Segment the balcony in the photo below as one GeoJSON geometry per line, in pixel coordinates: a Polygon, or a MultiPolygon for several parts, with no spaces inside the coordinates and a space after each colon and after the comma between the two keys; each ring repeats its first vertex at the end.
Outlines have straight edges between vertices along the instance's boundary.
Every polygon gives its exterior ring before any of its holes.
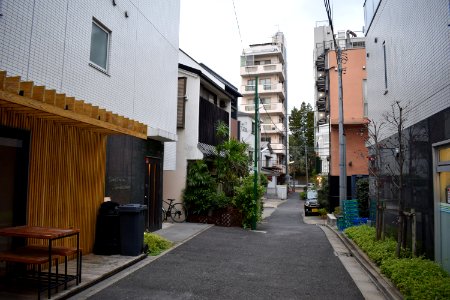
{"type": "Polygon", "coordinates": [[[317,110],[320,112],[326,112],[326,102],[322,102],[318,101],[316,102],[317,110]]]}
{"type": "MultiPolygon", "coordinates": [[[[285,96],[284,84],[282,83],[278,83],[274,84],[270,84],[258,85],[258,93],[262,95],[263,94],[275,93],[279,95],[281,99],[285,100],[286,94],[285,96]]],[[[255,93],[255,85],[243,85],[241,88],[241,93],[244,97],[245,96],[251,95],[255,93]]]]}
{"type": "Polygon", "coordinates": [[[278,143],[271,143],[271,147],[274,153],[281,154],[285,155],[286,153],[286,146],[284,144],[278,143]]]}
{"type": "Polygon", "coordinates": [[[282,64],[278,63],[274,64],[260,65],[246,66],[241,67],[240,74],[242,77],[251,76],[262,75],[260,76],[268,75],[277,74],[282,82],[286,81],[285,80],[285,73],[282,64]]]}
{"type": "MultiPolygon", "coordinates": [[[[286,112],[283,103],[272,103],[268,104],[260,104],[259,108],[260,112],[278,114],[286,115],[286,112]]],[[[238,110],[248,113],[254,113],[255,111],[255,105],[253,104],[241,104],[238,110]]]]}
{"type": "Polygon", "coordinates": [[[275,167],[279,169],[280,169],[280,173],[282,174],[286,174],[286,166],[281,164],[274,164],[273,167],[275,167]]]}
{"type": "Polygon", "coordinates": [[[286,131],[284,124],[280,123],[274,123],[276,124],[269,123],[271,124],[261,124],[261,133],[265,133],[268,134],[273,133],[282,134],[284,135],[286,131]]]}
{"type": "Polygon", "coordinates": [[[318,90],[320,92],[324,92],[325,90],[326,80],[325,82],[325,77],[321,77],[316,80],[317,91],[318,90]]]}

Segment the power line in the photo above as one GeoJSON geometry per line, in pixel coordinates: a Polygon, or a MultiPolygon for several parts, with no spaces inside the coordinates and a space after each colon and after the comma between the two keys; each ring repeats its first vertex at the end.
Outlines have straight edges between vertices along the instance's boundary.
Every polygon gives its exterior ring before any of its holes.
{"type": "Polygon", "coordinates": [[[238,20],[238,18],[237,14],[234,0],[232,0],[234,12],[237,25],[238,29],[238,31],[240,39],[242,49],[244,49],[243,44],[240,28],[238,20]]]}

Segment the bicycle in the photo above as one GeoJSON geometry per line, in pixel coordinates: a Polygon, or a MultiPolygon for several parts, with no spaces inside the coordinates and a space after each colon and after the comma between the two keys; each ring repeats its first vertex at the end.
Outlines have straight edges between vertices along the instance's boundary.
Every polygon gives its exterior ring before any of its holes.
{"type": "Polygon", "coordinates": [[[163,200],[163,202],[167,204],[168,205],[167,210],[166,210],[163,205],[162,210],[162,222],[167,221],[169,216],[170,216],[173,221],[177,223],[181,223],[186,221],[187,215],[187,210],[183,203],[172,203],[176,200],[174,199],[167,199],[168,201],[163,200]]]}

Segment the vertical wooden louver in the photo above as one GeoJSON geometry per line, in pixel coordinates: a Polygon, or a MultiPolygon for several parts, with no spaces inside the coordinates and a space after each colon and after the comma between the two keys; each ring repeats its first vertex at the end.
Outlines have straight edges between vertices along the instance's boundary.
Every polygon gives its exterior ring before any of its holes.
{"type": "Polygon", "coordinates": [[[178,78],[178,84],[177,105],[177,128],[184,128],[185,126],[185,112],[186,92],[186,86],[187,78],[185,77],[182,77],[178,78]]]}
{"type": "MultiPolygon", "coordinates": [[[[31,134],[30,149],[29,178],[27,213],[27,225],[49,226],[66,228],[70,227],[81,228],[80,242],[85,254],[91,252],[94,245],[96,216],[99,207],[103,200],[104,192],[106,149],[106,134],[91,132],[77,127],[58,124],[50,120],[39,119],[32,116],[9,111],[0,108],[0,125],[30,130],[31,134]]],[[[75,241],[63,240],[59,242],[74,246],[75,241]]]]}
{"type": "MultiPolygon", "coordinates": [[[[81,229],[80,242],[84,254],[92,252],[94,243],[97,212],[104,198],[106,163],[106,140],[108,134],[125,134],[144,139],[148,138],[146,125],[118,115],[100,108],[41,86],[36,86],[31,82],[23,81],[17,76],[7,76],[5,71],[0,70],[0,125],[29,131],[31,135],[29,161],[27,209],[27,225],[48,226],[64,228],[74,227],[81,229]]],[[[63,239],[56,242],[60,244],[75,246],[75,239],[63,239]]],[[[37,244],[42,241],[32,241],[37,244]]]]}

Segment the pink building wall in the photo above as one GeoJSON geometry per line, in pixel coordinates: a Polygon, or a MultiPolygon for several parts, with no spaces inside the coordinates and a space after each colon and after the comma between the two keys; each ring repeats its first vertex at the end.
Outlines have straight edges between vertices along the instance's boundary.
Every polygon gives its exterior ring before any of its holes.
{"type": "MultiPolygon", "coordinates": [[[[367,137],[367,128],[366,130],[367,119],[364,115],[363,82],[366,77],[365,63],[366,65],[366,50],[363,48],[345,50],[348,60],[343,66],[345,70],[342,78],[343,86],[344,120],[344,129],[346,137],[346,164],[347,176],[359,174],[368,174],[368,153],[365,144],[367,137]]],[[[334,50],[328,53],[328,59],[330,67],[329,74],[330,119],[331,127],[330,139],[331,145],[330,175],[334,176],[339,176],[339,132],[338,127],[339,117],[338,94],[338,72],[334,69],[337,68],[336,57],[334,50]]]]}

